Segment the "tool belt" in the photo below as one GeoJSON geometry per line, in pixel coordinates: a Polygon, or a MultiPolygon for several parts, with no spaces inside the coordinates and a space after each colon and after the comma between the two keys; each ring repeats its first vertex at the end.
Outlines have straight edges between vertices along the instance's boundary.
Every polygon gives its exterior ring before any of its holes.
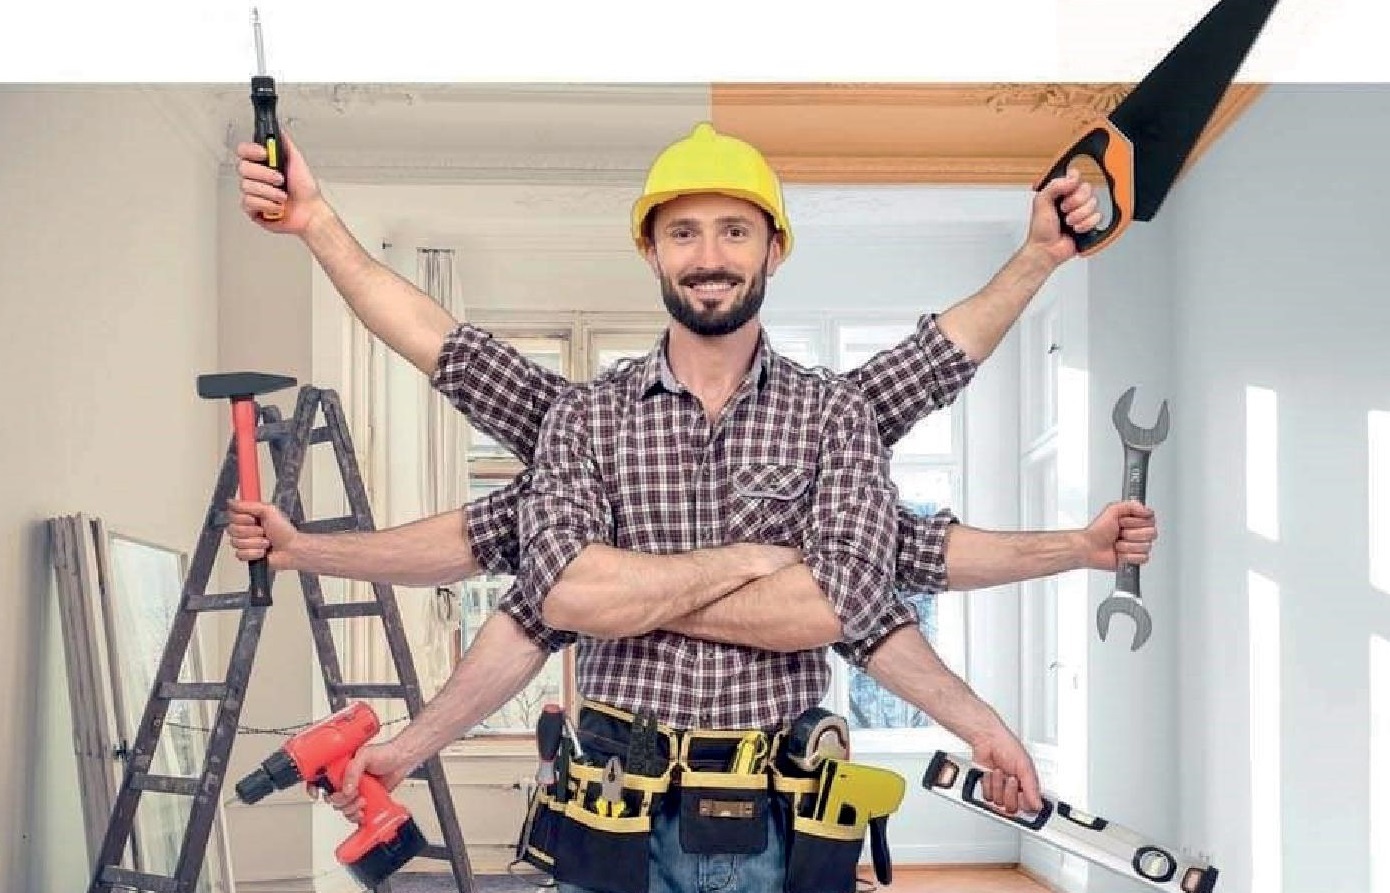
{"type": "MultiPolygon", "coordinates": [[[[647,893],[653,816],[679,815],[680,845],[690,854],[759,854],[767,849],[770,816],[784,832],[787,860],[784,893],[854,893],[856,870],[871,815],[877,813],[881,821],[901,803],[902,778],[882,769],[828,760],[823,770],[811,774],[793,764],[786,751],[789,730],[677,730],[604,704],[584,699],[579,713],[578,738],[583,752],[575,759],[557,758],[554,785],[538,785],[531,797],[517,847],[517,857],[562,882],[602,893],[647,893]],[[850,768],[891,777],[896,796],[878,797],[881,803],[855,802],[855,784],[844,780],[850,768]],[[835,796],[826,779],[840,778],[835,796]]],[[[886,843],[875,847],[875,866],[887,858],[886,843]]]]}

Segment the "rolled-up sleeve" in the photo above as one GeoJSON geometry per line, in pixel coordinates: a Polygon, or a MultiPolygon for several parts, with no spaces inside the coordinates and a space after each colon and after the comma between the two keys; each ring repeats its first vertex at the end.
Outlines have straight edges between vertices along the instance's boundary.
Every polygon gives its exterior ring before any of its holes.
{"type": "Polygon", "coordinates": [[[529,482],[530,472],[528,468],[505,486],[467,504],[464,509],[466,529],[473,554],[481,570],[495,574],[516,574],[519,567],[519,543],[517,531],[517,509],[520,495],[529,482]]]}
{"type": "Polygon", "coordinates": [[[912,427],[932,412],[953,403],[963,388],[972,380],[979,366],[939,329],[936,314],[925,314],[920,317],[913,333],[893,347],[880,352],[847,375],[863,392],[876,416],[880,435],[885,445],[890,447],[910,431],[912,427]]]}
{"type": "Polygon", "coordinates": [[[876,632],[883,617],[898,607],[893,587],[897,532],[896,489],[890,480],[887,450],[881,442],[865,397],[849,384],[842,382],[832,385],[825,407],[821,463],[803,550],[806,565],[840,619],[845,641],[857,641],[876,632]]]}
{"type": "Polygon", "coordinates": [[[928,515],[917,515],[900,506],[897,565],[895,585],[898,591],[906,595],[945,592],[948,587],[946,556],[947,535],[951,525],[959,521],[950,509],[942,509],[928,515]]]}
{"type": "Polygon", "coordinates": [[[468,418],[473,426],[499,442],[526,464],[532,461],[542,420],[553,403],[572,384],[562,376],[527,359],[511,345],[482,329],[463,322],[445,337],[431,381],[432,387],[468,418]]]}
{"type": "Polygon", "coordinates": [[[550,629],[543,622],[542,609],[545,598],[571,562],[588,544],[613,542],[612,513],[590,447],[587,422],[588,388],[574,388],[557,401],[541,426],[531,478],[522,491],[517,510],[520,559],[516,584],[499,604],[540,645],[555,650],[576,640],[574,633],[550,629]]]}

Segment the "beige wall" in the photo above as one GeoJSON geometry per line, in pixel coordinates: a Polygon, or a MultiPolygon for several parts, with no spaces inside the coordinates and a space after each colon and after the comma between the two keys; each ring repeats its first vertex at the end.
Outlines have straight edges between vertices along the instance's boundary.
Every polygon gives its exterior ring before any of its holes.
{"type": "Polygon", "coordinates": [[[80,511],[103,517],[113,529],[191,551],[215,472],[221,412],[195,396],[194,378],[217,363],[216,208],[214,158],[180,129],[147,95],[137,91],[0,91],[0,129],[6,144],[0,171],[0,202],[8,215],[5,237],[0,240],[0,376],[6,383],[4,438],[0,440],[0,586],[7,620],[0,628],[0,776],[9,788],[0,800],[0,886],[11,891],[81,890],[87,882],[82,830],[60,628],[49,577],[45,518],[80,511]]]}

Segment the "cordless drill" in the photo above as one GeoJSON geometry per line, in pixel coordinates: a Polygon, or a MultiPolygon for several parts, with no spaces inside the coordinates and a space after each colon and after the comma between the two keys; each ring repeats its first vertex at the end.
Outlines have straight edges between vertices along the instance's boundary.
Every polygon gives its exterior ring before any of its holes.
{"type": "MultiPolygon", "coordinates": [[[[342,787],[346,767],[354,755],[376,735],[380,727],[378,717],[366,703],[357,702],[295,735],[234,787],[242,803],[253,804],[273,792],[307,781],[330,794],[342,787]]],[[[425,849],[426,840],[406,808],[393,800],[376,777],[363,773],[358,788],[366,803],[357,830],[334,851],[338,860],[364,887],[374,888],[425,849]]]]}

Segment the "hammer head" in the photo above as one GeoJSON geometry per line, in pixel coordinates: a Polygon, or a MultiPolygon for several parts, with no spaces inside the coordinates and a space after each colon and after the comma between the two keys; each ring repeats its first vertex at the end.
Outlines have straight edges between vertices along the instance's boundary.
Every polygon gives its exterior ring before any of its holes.
{"type": "Polygon", "coordinates": [[[1137,387],[1131,386],[1118,400],[1112,412],[1112,420],[1124,445],[1142,450],[1151,450],[1164,441],[1168,435],[1170,418],[1167,399],[1161,404],[1157,421],[1152,428],[1142,428],[1132,422],[1129,416],[1137,387]]]}
{"type": "Polygon", "coordinates": [[[293,377],[253,372],[229,373],[201,375],[197,377],[197,391],[199,396],[206,399],[249,398],[293,386],[298,382],[293,377]]]}

